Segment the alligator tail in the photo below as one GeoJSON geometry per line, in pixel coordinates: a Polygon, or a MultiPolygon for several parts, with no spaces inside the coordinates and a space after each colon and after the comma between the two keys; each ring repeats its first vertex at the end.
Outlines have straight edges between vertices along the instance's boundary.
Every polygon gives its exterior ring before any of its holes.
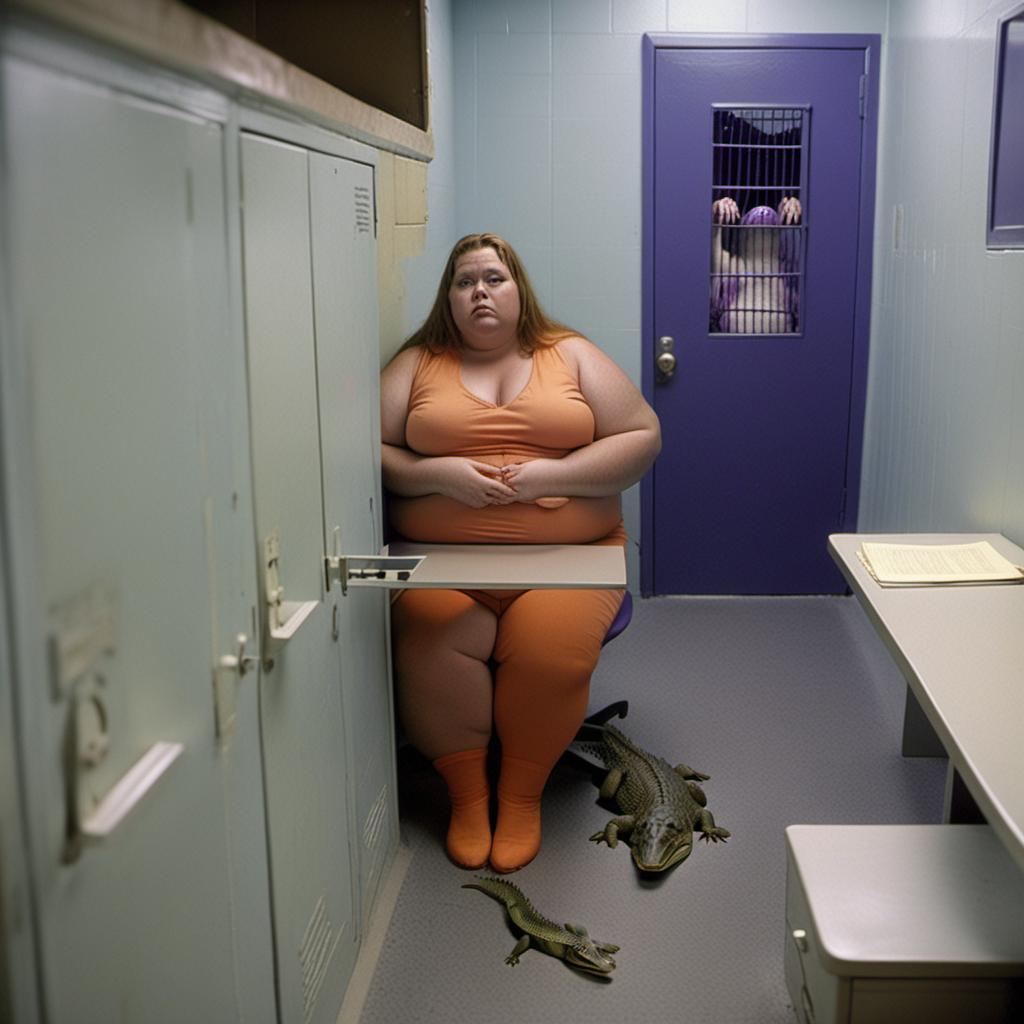
{"type": "Polygon", "coordinates": [[[504,879],[482,876],[474,876],[474,881],[463,884],[462,888],[476,889],[503,903],[508,907],[514,904],[521,904],[533,908],[529,900],[518,886],[511,882],[504,879]]]}

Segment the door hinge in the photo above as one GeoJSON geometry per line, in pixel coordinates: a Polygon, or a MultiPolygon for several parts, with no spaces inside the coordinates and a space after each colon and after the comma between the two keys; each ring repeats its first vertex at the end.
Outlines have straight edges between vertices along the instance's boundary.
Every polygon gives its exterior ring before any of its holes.
{"type": "Polygon", "coordinates": [[[865,116],[866,107],[867,101],[867,91],[868,87],[866,74],[861,74],[859,81],[859,115],[862,120],[865,116]]]}

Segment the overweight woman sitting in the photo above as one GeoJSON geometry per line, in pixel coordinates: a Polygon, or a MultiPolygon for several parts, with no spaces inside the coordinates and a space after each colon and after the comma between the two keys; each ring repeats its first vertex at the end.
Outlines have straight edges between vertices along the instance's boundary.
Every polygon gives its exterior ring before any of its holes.
{"type": "MultiPolygon", "coordinates": [[[[429,317],[381,374],[384,483],[392,495],[389,510],[391,528],[408,540],[441,543],[553,543],[625,545],[619,494],[643,475],[661,448],[657,416],[623,372],[591,342],[543,314],[516,253],[494,234],[472,234],[458,241],[450,255],[429,317]]],[[[586,710],[590,680],[604,637],[622,601],[622,590],[407,590],[394,602],[392,620],[399,709],[406,736],[446,780],[452,807],[446,845],[449,856],[460,866],[511,872],[533,860],[541,843],[541,798],[549,773],[579,727],[586,710]],[[487,751],[494,730],[501,745],[496,824],[492,833],[487,751]]]]}

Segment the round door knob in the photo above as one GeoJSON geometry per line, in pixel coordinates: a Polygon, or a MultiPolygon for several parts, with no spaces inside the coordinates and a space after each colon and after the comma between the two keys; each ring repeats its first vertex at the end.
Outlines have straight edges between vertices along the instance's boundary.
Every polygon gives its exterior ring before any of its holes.
{"type": "Polygon", "coordinates": [[[659,354],[656,359],[656,365],[658,369],[664,376],[669,377],[674,373],[677,361],[675,356],[670,352],[665,351],[659,354]]]}

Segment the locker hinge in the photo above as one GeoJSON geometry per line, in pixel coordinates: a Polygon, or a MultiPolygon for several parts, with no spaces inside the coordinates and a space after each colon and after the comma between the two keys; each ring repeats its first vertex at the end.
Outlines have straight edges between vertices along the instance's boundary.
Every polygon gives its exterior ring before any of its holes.
{"type": "Polygon", "coordinates": [[[859,82],[859,115],[862,120],[865,116],[866,107],[867,101],[867,91],[868,87],[866,74],[861,74],[859,82]]]}

